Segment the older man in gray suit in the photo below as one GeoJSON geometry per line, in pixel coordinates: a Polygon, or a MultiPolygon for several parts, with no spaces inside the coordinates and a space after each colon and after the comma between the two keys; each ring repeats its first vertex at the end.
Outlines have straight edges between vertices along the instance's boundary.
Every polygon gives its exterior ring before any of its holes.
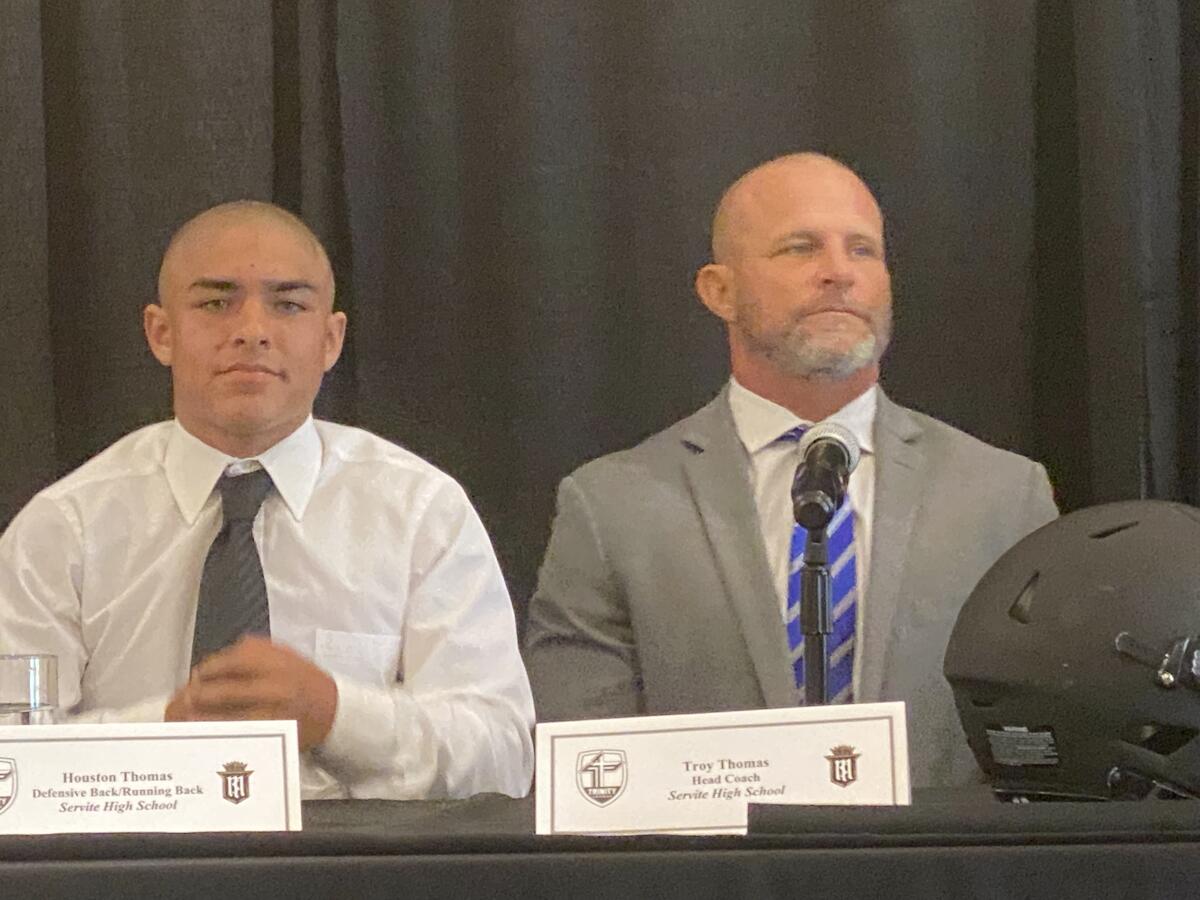
{"type": "Polygon", "coordinates": [[[978,778],[940,665],[958,609],[983,572],[1016,541],[1057,514],[1043,467],[892,402],[878,386],[879,362],[890,337],[892,299],[881,212],[869,190],[849,168],[823,155],[804,153],[777,158],[748,172],[726,190],[713,221],[713,262],[699,269],[695,287],[703,303],[727,326],[733,378],[708,406],[636,447],[589,463],[561,482],[553,532],[530,609],[526,654],[540,720],[790,706],[799,703],[795,610],[790,483],[798,461],[794,430],[817,421],[835,421],[854,433],[864,452],[849,485],[849,544],[841,562],[845,597],[834,613],[846,633],[835,652],[847,683],[842,696],[857,701],[903,700],[908,704],[913,786],[956,784],[978,778]]]}

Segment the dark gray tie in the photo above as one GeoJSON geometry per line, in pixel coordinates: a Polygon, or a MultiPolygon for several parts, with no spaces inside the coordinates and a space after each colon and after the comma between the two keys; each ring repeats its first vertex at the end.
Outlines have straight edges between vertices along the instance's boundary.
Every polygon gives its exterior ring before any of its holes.
{"type": "Polygon", "coordinates": [[[261,561],[252,534],[253,520],[273,484],[269,474],[261,469],[241,476],[223,475],[216,485],[222,496],[224,522],[208,551],[201,580],[196,616],[192,653],[192,666],[207,656],[233,643],[245,633],[270,634],[268,599],[261,561]]]}

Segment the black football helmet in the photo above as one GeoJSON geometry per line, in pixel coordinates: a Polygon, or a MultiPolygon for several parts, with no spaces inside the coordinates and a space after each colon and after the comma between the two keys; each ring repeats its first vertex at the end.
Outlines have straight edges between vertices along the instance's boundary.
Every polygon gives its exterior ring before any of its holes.
{"type": "Polygon", "coordinates": [[[1200,509],[1159,501],[1131,501],[1086,508],[1049,523],[1014,546],[985,575],[960,611],[943,663],[970,746],[998,794],[1011,799],[1126,799],[1150,795],[1200,797],[1200,509]]]}

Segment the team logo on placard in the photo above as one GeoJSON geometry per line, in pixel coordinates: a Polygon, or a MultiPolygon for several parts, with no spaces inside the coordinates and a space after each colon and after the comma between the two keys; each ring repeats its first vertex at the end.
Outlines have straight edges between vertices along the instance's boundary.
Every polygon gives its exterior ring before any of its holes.
{"type": "Polygon", "coordinates": [[[825,757],[830,762],[830,780],[835,784],[843,788],[848,786],[857,780],[857,761],[861,756],[854,747],[847,745],[840,745],[831,748],[831,754],[825,757]]]}
{"type": "Polygon", "coordinates": [[[224,770],[217,773],[222,781],[222,795],[225,800],[235,804],[239,804],[250,797],[250,777],[253,773],[244,762],[233,761],[225,763],[224,770]]]}
{"type": "Polygon", "coordinates": [[[624,791],[627,780],[627,760],[623,750],[593,750],[580,753],[577,760],[577,785],[586,799],[598,806],[604,807],[616,800],[624,791]]]}
{"type": "Polygon", "coordinates": [[[6,811],[15,801],[17,797],[18,778],[16,761],[10,758],[0,758],[0,814],[6,811]]]}

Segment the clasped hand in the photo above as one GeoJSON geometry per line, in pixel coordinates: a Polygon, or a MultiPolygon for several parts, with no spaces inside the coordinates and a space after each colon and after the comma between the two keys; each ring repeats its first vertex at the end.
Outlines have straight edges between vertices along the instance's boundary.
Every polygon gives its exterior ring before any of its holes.
{"type": "Polygon", "coordinates": [[[164,717],[166,721],[279,720],[295,719],[298,725],[299,749],[303,751],[319,744],[326,738],[332,726],[337,705],[337,688],[329,674],[293,650],[259,636],[245,636],[229,647],[207,657],[194,667],[189,681],[168,703],[164,717]]]}

